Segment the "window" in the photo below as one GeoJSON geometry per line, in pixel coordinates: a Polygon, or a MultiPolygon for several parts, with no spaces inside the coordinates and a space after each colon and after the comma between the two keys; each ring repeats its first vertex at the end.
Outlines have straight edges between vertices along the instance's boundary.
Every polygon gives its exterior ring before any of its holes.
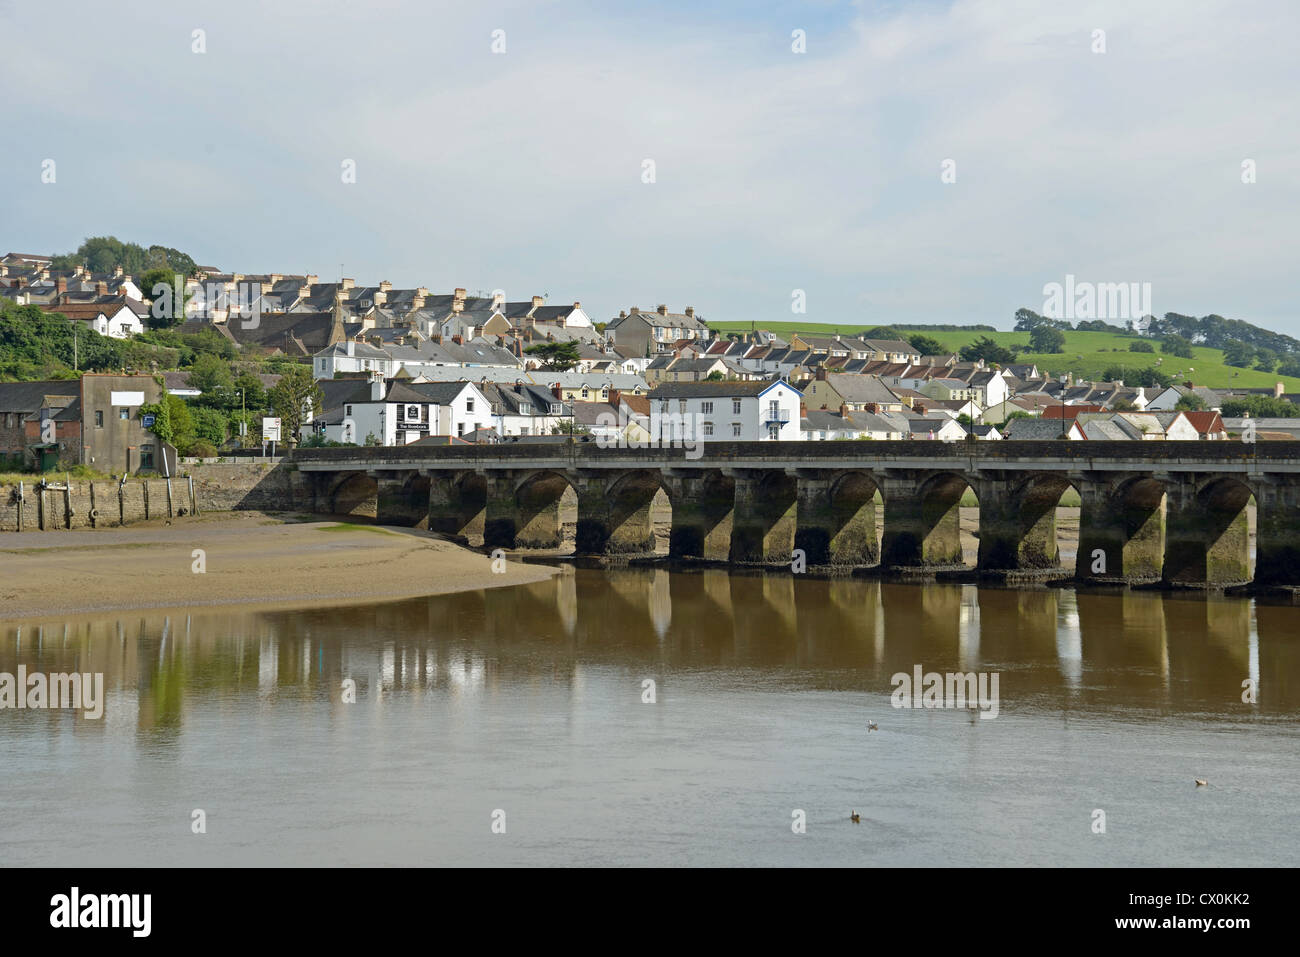
{"type": "Polygon", "coordinates": [[[589,395],[588,389],[584,387],[581,392],[582,399],[588,399],[589,395]]]}
{"type": "Polygon", "coordinates": [[[474,401],[473,397],[468,397],[466,400],[466,413],[473,413],[475,409],[474,408],[474,401]]]}
{"type": "Polygon", "coordinates": [[[708,437],[712,437],[714,434],[714,426],[712,422],[703,422],[703,436],[708,437]]]}
{"type": "Polygon", "coordinates": [[[679,412],[683,414],[687,413],[687,401],[684,399],[679,399],[679,412]]]}
{"type": "Polygon", "coordinates": [[[123,408],[119,410],[119,420],[129,420],[129,409],[123,408]]]}
{"type": "Polygon", "coordinates": [[[732,423],[732,433],[733,437],[740,437],[742,432],[742,427],[740,423],[732,423]]]}
{"type": "Polygon", "coordinates": [[[733,399],[733,414],[737,415],[741,413],[741,400],[737,399],[733,399]]]}
{"type": "Polygon", "coordinates": [[[154,469],[154,444],[142,444],[140,448],[140,468],[145,470],[154,469]]]}
{"type": "Polygon", "coordinates": [[[562,413],[562,407],[560,403],[550,403],[549,409],[551,415],[558,415],[562,413]]]}
{"type": "Polygon", "coordinates": [[[103,428],[104,419],[102,410],[95,410],[95,428],[103,428]]]}
{"type": "Polygon", "coordinates": [[[712,414],[714,410],[714,403],[711,401],[706,401],[702,403],[702,412],[705,414],[712,414]]]}
{"type": "Polygon", "coordinates": [[[768,426],[768,436],[769,440],[779,440],[780,434],[780,425],[773,424],[768,426]]]}
{"type": "Polygon", "coordinates": [[[345,412],[346,416],[351,417],[353,414],[353,408],[350,404],[345,407],[345,412]]]}
{"type": "Polygon", "coordinates": [[[526,402],[521,402],[519,408],[519,414],[524,415],[532,415],[531,404],[526,402]]]}

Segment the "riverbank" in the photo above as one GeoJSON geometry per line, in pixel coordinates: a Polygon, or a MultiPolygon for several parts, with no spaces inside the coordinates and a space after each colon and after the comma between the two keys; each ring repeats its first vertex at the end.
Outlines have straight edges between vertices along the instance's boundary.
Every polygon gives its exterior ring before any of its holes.
{"type": "Polygon", "coordinates": [[[0,535],[0,614],[5,620],[118,610],[187,606],[252,605],[282,607],[326,605],[412,597],[534,582],[556,575],[556,569],[510,561],[501,573],[493,572],[490,558],[417,530],[321,521],[295,522],[289,517],[248,511],[144,522],[126,528],[0,535]]]}

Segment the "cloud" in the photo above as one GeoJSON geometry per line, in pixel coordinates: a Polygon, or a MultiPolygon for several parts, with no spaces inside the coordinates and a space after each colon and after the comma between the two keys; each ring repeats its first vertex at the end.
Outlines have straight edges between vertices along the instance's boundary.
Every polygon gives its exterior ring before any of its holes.
{"type": "Polygon", "coordinates": [[[810,320],[833,322],[1008,322],[1017,306],[1040,304],[1042,284],[1071,274],[1093,281],[1151,281],[1158,310],[1221,312],[1296,333],[1289,288],[1300,154],[1293,96],[1299,71],[1281,38],[1294,35],[1298,17],[1289,4],[964,2],[898,5],[734,7],[604,7],[563,3],[485,6],[330,3],[260,5],[238,2],[187,10],[127,2],[109,19],[55,6],[6,8],[0,20],[7,36],[36,35],[57,17],[59,44],[11,44],[3,73],[22,147],[0,159],[10,246],[72,249],[87,230],[183,247],[200,259],[245,272],[310,270],[409,285],[505,289],[512,297],[547,292],[557,301],[580,299],[601,319],[629,305],[692,304],[710,319],[788,320],[791,288],[807,290],[810,320]],[[38,183],[41,157],[65,157],[57,187],[38,183]],[[1242,159],[1258,161],[1258,183],[1240,183],[1242,159]],[[190,53],[191,30],[207,30],[207,54],[190,53]],[[791,53],[790,31],[806,29],[808,53],[791,53]],[[356,160],[357,184],[340,182],[341,160],[356,160]],[[491,53],[492,30],[505,29],[507,53],[491,53]],[[940,163],[956,161],[957,183],[941,183],[940,163]],[[656,161],[656,183],[640,181],[645,158],[656,161]],[[1105,30],[1106,53],[1093,53],[1095,29],[1105,30]]]}

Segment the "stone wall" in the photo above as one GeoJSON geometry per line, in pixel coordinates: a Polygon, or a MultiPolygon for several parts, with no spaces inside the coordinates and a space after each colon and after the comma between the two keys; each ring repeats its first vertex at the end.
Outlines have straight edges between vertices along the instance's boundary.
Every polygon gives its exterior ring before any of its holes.
{"type": "Polygon", "coordinates": [[[23,483],[21,502],[18,484],[0,485],[0,532],[23,532],[112,527],[158,518],[180,518],[195,512],[251,509],[280,512],[294,508],[295,471],[274,461],[254,464],[196,464],[188,467],[187,474],[167,479],[128,480],[124,485],[112,480],[72,480],[69,484],[56,472],[44,478],[57,488],[40,489],[40,479],[23,483]]]}

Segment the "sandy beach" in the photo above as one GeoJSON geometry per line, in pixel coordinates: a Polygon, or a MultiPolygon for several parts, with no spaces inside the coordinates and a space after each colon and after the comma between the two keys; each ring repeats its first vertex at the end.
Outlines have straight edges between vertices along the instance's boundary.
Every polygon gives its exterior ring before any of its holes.
{"type": "Polygon", "coordinates": [[[503,573],[493,573],[490,558],[414,529],[344,524],[330,520],[299,522],[258,512],[213,513],[170,523],[160,520],[115,529],[0,535],[0,618],[7,620],[125,609],[240,604],[289,607],[403,598],[539,581],[558,573],[554,568],[508,561],[503,573]],[[195,549],[202,550],[202,572],[197,571],[195,549]]]}

